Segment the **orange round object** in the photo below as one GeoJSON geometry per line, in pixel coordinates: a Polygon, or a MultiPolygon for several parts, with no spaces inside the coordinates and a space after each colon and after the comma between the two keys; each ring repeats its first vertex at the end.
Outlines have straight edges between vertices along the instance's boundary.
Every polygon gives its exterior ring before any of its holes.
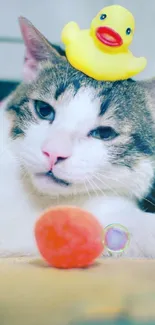
{"type": "Polygon", "coordinates": [[[102,227],[93,215],[86,211],[75,207],[57,207],[48,211],[44,213],[36,223],[35,228],[35,236],[38,248],[43,258],[47,261],[49,265],[59,268],[74,268],[85,267],[93,263],[93,262],[103,251],[103,229],[102,227]]]}

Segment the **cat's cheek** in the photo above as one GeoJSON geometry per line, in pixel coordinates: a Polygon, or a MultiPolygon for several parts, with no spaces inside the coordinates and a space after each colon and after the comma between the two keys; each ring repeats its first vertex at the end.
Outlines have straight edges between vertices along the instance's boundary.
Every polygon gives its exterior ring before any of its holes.
{"type": "Polygon", "coordinates": [[[14,141],[14,145],[16,153],[22,163],[28,171],[30,173],[35,173],[42,172],[48,170],[48,162],[46,158],[43,154],[41,149],[45,140],[46,139],[49,127],[47,123],[48,122],[43,121],[42,123],[38,124],[34,124],[30,125],[28,129],[25,131],[25,135],[22,139],[18,139],[14,141]]]}
{"type": "Polygon", "coordinates": [[[73,149],[72,156],[61,164],[55,166],[54,171],[54,172],[58,177],[67,179],[69,181],[77,183],[83,183],[84,178],[91,178],[98,172],[100,172],[109,168],[109,159],[108,150],[106,146],[105,146],[103,142],[95,139],[85,139],[84,141],[80,141],[75,144],[73,149]]]}

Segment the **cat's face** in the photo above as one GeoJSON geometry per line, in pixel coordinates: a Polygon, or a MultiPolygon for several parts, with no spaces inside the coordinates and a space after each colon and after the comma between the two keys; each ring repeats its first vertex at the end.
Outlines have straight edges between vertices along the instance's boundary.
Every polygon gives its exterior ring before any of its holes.
{"type": "Polygon", "coordinates": [[[21,84],[14,94],[8,106],[8,112],[13,117],[10,135],[13,139],[13,149],[23,167],[29,174],[33,184],[38,191],[53,196],[59,194],[67,195],[81,192],[85,193],[110,191],[116,194],[121,193],[141,196],[148,187],[153,176],[153,169],[150,161],[153,154],[151,138],[153,134],[151,117],[145,106],[143,91],[139,85],[132,81],[128,81],[113,83],[101,83],[87,77],[81,73],[73,69],[65,59],[59,57],[56,63],[48,60],[44,61],[31,82],[21,84]],[[146,130],[146,123],[150,125],[146,130]],[[145,140],[143,136],[145,132],[145,140]]]}

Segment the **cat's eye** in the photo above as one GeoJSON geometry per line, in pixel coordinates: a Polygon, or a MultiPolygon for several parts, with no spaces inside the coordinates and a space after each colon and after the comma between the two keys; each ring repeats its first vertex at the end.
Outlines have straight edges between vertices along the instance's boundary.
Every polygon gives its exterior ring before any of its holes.
{"type": "Polygon", "coordinates": [[[55,111],[52,106],[45,102],[37,100],[35,100],[34,105],[35,105],[35,109],[37,113],[40,118],[45,119],[51,121],[53,121],[55,117],[55,111]]]}
{"type": "Polygon", "coordinates": [[[118,133],[112,128],[108,126],[103,127],[101,126],[97,128],[91,131],[90,130],[89,136],[91,136],[97,139],[104,140],[106,141],[111,140],[117,137],[118,135],[118,133]]]}

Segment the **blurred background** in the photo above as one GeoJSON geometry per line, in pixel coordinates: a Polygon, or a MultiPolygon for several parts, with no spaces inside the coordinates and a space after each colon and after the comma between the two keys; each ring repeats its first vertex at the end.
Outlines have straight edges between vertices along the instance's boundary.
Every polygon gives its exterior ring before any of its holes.
{"type": "Polygon", "coordinates": [[[79,24],[81,28],[88,28],[93,17],[101,9],[106,5],[116,4],[120,4],[131,10],[135,17],[136,21],[136,31],[133,43],[131,48],[135,55],[140,56],[146,56],[148,60],[148,65],[144,72],[139,75],[136,79],[146,78],[151,76],[155,76],[155,0],[105,0],[25,0],[0,0],[0,72],[0,80],[8,80],[12,81],[21,79],[22,73],[22,68],[24,53],[24,47],[22,41],[18,24],[18,17],[22,15],[29,19],[50,41],[59,44],[61,31],[64,25],[70,20],[74,20],[79,24]]]}

